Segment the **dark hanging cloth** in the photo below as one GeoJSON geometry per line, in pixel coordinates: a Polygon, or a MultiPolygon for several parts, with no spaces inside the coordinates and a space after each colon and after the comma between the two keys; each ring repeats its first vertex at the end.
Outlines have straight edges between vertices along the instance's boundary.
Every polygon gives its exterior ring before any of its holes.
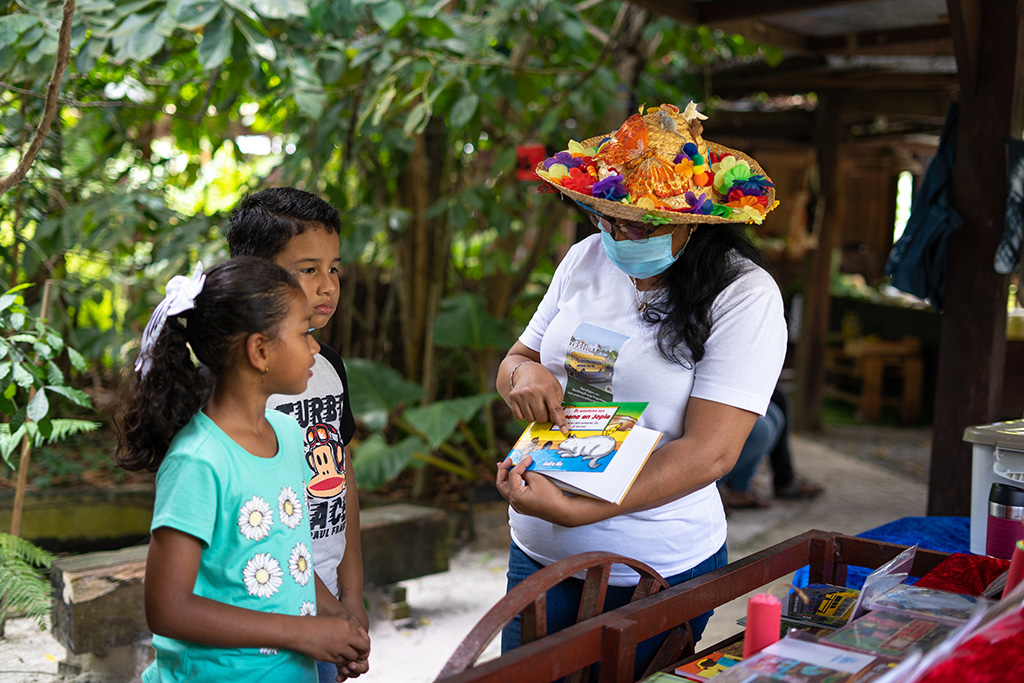
{"type": "Polygon", "coordinates": [[[958,112],[958,103],[952,103],[948,111],[936,155],[929,165],[922,183],[913,200],[909,219],[903,234],[890,253],[885,273],[891,276],[891,284],[898,289],[928,300],[935,309],[941,309],[946,285],[947,241],[949,234],[962,225],[963,219],[951,205],[958,112]]]}
{"type": "Polygon", "coordinates": [[[1007,193],[1004,222],[1004,233],[995,257],[995,269],[997,273],[1004,275],[1012,274],[1019,269],[1022,238],[1024,231],[1024,141],[1010,138],[1007,141],[1007,193]]]}

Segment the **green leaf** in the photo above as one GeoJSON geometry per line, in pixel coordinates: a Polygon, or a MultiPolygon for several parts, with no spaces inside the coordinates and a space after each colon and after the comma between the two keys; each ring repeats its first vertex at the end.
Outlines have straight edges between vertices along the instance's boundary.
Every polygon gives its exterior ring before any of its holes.
{"type": "Polygon", "coordinates": [[[67,347],[67,350],[70,362],[75,369],[81,372],[85,371],[87,366],[85,359],[79,351],[71,347],[67,347]]]}
{"type": "Polygon", "coordinates": [[[461,348],[477,351],[489,349],[506,349],[513,343],[507,331],[507,325],[484,311],[482,298],[471,294],[463,294],[444,299],[435,321],[434,330],[434,341],[438,346],[450,348],[461,348]]]}
{"type": "Polygon", "coordinates": [[[326,94],[322,91],[299,90],[295,93],[294,98],[296,105],[302,114],[313,120],[317,120],[322,116],[327,100],[326,94]]]}
{"type": "Polygon", "coordinates": [[[15,364],[13,370],[13,378],[15,383],[22,388],[26,388],[32,386],[34,382],[34,377],[22,364],[15,364]]]}
{"type": "Polygon", "coordinates": [[[380,28],[389,33],[405,16],[405,9],[401,3],[390,0],[386,2],[372,6],[371,11],[374,20],[380,28]]]}
{"type": "Polygon", "coordinates": [[[409,136],[423,132],[429,119],[431,111],[429,104],[422,102],[414,107],[406,119],[403,125],[403,132],[409,136]]]}
{"type": "Polygon", "coordinates": [[[256,55],[266,61],[272,61],[276,59],[277,53],[272,40],[259,34],[250,26],[244,22],[238,22],[237,26],[256,55]]]}
{"type": "Polygon", "coordinates": [[[183,0],[175,15],[181,27],[190,30],[196,30],[210,23],[217,16],[221,9],[221,4],[216,0],[183,0]]]}
{"type": "Polygon", "coordinates": [[[486,405],[496,400],[498,394],[488,393],[463,398],[440,401],[428,405],[407,409],[403,415],[404,419],[428,438],[430,448],[434,449],[446,441],[456,430],[460,422],[468,422],[486,405]]]}
{"type": "Polygon", "coordinates": [[[378,431],[388,424],[391,412],[402,406],[414,404],[423,397],[423,388],[405,379],[393,369],[365,359],[353,358],[345,362],[354,415],[373,431],[378,431]]]}
{"type": "Polygon", "coordinates": [[[203,38],[197,48],[197,53],[200,63],[205,70],[212,70],[221,65],[231,53],[234,35],[233,24],[229,18],[219,17],[207,26],[203,33],[203,38]]]}
{"type": "Polygon", "coordinates": [[[132,33],[126,44],[126,50],[129,57],[138,62],[145,62],[158,52],[163,46],[164,38],[157,32],[156,13],[146,15],[147,20],[132,33]]]}
{"type": "Polygon", "coordinates": [[[49,409],[49,402],[47,398],[45,389],[39,389],[27,406],[26,415],[27,419],[34,422],[39,422],[45,418],[49,409]]]}
{"type": "Polygon", "coordinates": [[[91,399],[84,391],[71,387],[63,385],[46,385],[45,389],[62,396],[71,401],[76,405],[87,408],[94,408],[91,399]]]}
{"type": "Polygon", "coordinates": [[[476,112],[479,102],[479,98],[475,93],[470,93],[463,96],[453,105],[449,115],[449,127],[453,129],[460,128],[469,122],[476,112]]]}
{"type": "Polygon", "coordinates": [[[360,490],[372,490],[380,487],[393,479],[401,472],[413,463],[414,453],[425,449],[426,445],[419,437],[410,436],[395,444],[387,444],[381,435],[374,434],[359,444],[353,459],[353,465],[360,490]]]}

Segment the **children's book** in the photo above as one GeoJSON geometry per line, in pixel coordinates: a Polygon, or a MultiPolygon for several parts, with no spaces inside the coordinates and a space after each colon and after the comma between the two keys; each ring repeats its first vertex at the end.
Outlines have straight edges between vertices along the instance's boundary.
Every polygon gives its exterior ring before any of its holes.
{"type": "Polygon", "coordinates": [[[705,681],[723,672],[740,661],[742,657],[722,652],[716,651],[675,668],[675,674],[687,680],[700,682],[705,681]]]}
{"type": "Polygon", "coordinates": [[[764,681],[784,681],[792,683],[863,683],[881,677],[898,663],[899,659],[845,650],[827,645],[809,637],[787,637],[776,642],[754,655],[739,662],[714,678],[715,683],[749,683],[764,681]]]}
{"type": "Polygon", "coordinates": [[[966,622],[976,611],[989,609],[993,603],[984,598],[917,586],[900,584],[871,599],[867,603],[868,609],[895,612],[908,612],[925,616],[940,621],[956,625],[966,622]]]}
{"type": "Polygon", "coordinates": [[[568,403],[564,407],[570,433],[564,434],[550,423],[532,422],[517,441],[509,455],[515,464],[529,454],[534,462],[526,469],[544,474],[564,490],[619,504],[660,439],[662,433],[636,425],[647,403],[600,403],[568,403]]]}
{"type": "Polygon", "coordinates": [[[821,639],[825,643],[858,651],[898,657],[902,657],[912,650],[920,650],[926,652],[946,638],[956,628],[949,624],[903,612],[871,611],[821,639]]]}
{"type": "Polygon", "coordinates": [[[791,593],[783,610],[783,619],[834,629],[846,624],[859,595],[859,590],[828,584],[811,584],[791,593]]]}
{"type": "Polygon", "coordinates": [[[656,672],[648,677],[641,679],[640,683],[680,683],[685,680],[670,673],[662,672],[656,672]]]}

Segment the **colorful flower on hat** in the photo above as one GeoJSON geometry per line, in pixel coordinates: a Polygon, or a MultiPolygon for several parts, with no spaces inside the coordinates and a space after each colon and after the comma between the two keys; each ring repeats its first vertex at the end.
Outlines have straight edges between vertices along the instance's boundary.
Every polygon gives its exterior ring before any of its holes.
{"type": "Polygon", "coordinates": [[[585,147],[579,142],[574,140],[570,140],[567,149],[568,153],[573,156],[582,156],[591,157],[597,154],[597,149],[590,147],[585,147]]]}
{"type": "Polygon", "coordinates": [[[609,175],[594,183],[591,190],[594,197],[617,202],[627,197],[628,193],[625,188],[623,183],[624,179],[622,175],[617,174],[609,175]]]}
{"type": "Polygon", "coordinates": [[[568,176],[563,176],[558,182],[567,189],[589,195],[596,179],[592,174],[578,168],[570,168],[568,176]]]}
{"type": "Polygon", "coordinates": [[[752,205],[757,204],[763,207],[768,207],[768,200],[767,196],[756,194],[746,194],[742,189],[734,187],[730,191],[727,197],[727,205],[733,206],[746,205],[752,205]]]}
{"type": "Polygon", "coordinates": [[[686,213],[705,215],[711,214],[714,208],[713,201],[702,195],[697,195],[693,192],[689,191],[684,194],[684,200],[688,203],[688,207],[679,211],[686,213]]]}
{"type": "Polygon", "coordinates": [[[537,173],[541,177],[552,182],[559,182],[559,179],[565,176],[569,175],[569,169],[565,164],[559,163],[555,163],[546,170],[538,170],[537,173]]]}
{"type": "Polygon", "coordinates": [[[674,168],[675,174],[685,179],[691,178],[694,174],[694,162],[690,159],[685,157],[679,161],[678,156],[674,168]]]}

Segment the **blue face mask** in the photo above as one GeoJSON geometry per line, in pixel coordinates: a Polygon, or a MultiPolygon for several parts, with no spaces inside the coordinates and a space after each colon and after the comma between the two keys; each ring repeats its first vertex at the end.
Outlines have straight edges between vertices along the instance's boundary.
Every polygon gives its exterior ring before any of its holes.
{"type": "Polygon", "coordinates": [[[601,231],[602,245],[607,256],[614,265],[626,274],[636,279],[643,279],[662,273],[670,267],[682,252],[673,256],[672,251],[672,233],[651,237],[645,242],[626,240],[616,241],[607,232],[601,231]]]}

